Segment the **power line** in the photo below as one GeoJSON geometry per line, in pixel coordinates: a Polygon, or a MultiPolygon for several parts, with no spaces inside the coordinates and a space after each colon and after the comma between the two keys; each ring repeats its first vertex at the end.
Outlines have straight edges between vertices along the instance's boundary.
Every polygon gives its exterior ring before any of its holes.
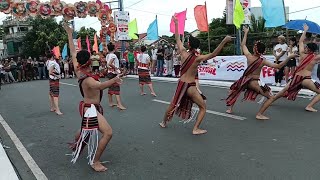
{"type": "Polygon", "coordinates": [[[138,1],[134,3],[127,7],[124,8],[127,8],[132,7],[133,6],[143,1],[144,0],[139,0],[141,1],[138,1]]]}
{"type": "Polygon", "coordinates": [[[305,11],[313,9],[320,8],[320,6],[315,6],[317,7],[313,7],[309,8],[296,11],[288,13],[289,14],[291,14],[305,11]]]}

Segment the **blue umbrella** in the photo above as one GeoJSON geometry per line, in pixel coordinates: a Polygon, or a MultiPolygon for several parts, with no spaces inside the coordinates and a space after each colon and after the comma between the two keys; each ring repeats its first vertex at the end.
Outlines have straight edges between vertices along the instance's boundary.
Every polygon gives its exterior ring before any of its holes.
{"type": "Polygon", "coordinates": [[[283,26],[284,28],[296,30],[302,30],[303,32],[303,25],[306,24],[310,27],[309,28],[308,32],[318,34],[320,34],[320,26],[316,23],[311,21],[305,20],[294,20],[290,21],[283,26]]]}

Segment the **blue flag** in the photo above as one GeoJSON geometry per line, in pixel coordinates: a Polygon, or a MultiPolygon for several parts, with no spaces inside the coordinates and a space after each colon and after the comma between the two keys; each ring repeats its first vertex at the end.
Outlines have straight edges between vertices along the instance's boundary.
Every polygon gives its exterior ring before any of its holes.
{"type": "Polygon", "coordinates": [[[158,27],[157,16],[156,18],[149,26],[147,32],[147,39],[150,40],[158,40],[159,36],[158,38],[158,27]]]}
{"type": "Polygon", "coordinates": [[[63,51],[62,49],[62,54],[61,54],[63,59],[66,60],[66,58],[68,54],[67,47],[67,42],[64,46],[63,51]]]}
{"type": "Polygon", "coordinates": [[[103,50],[103,46],[101,42],[99,46],[99,51],[102,52],[103,50]]]}
{"type": "Polygon", "coordinates": [[[260,0],[262,5],[263,18],[266,20],[265,27],[276,27],[284,25],[286,20],[283,0],[260,0]]]}

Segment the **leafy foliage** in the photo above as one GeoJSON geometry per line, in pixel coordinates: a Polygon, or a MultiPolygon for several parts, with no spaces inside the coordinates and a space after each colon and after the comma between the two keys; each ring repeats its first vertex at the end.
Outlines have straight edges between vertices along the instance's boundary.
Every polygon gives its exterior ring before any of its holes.
{"type": "Polygon", "coordinates": [[[31,24],[33,27],[33,29],[29,31],[26,35],[23,40],[23,54],[26,56],[36,57],[40,55],[42,55],[47,51],[48,51],[49,46],[51,50],[54,46],[60,46],[61,49],[67,41],[67,36],[65,31],[61,25],[61,21],[59,25],[54,18],[43,19],[39,16],[31,20],[31,24]]]}

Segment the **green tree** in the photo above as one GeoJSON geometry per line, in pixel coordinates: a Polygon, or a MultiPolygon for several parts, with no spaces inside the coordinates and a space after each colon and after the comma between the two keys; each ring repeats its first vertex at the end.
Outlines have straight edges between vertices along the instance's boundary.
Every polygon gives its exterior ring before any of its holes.
{"type": "MultiPolygon", "coordinates": [[[[81,44],[83,49],[87,49],[86,38],[88,35],[90,42],[91,48],[92,48],[94,41],[94,36],[96,32],[96,30],[90,27],[91,28],[85,28],[84,26],[82,27],[81,27],[79,31],[77,33],[77,38],[81,37],[81,44]]],[[[99,44],[99,39],[98,42],[99,44]]]]}
{"type": "Polygon", "coordinates": [[[33,29],[29,31],[26,35],[23,40],[23,53],[25,56],[38,57],[39,55],[43,55],[48,49],[48,45],[51,49],[55,46],[60,46],[61,51],[64,45],[67,41],[67,36],[65,31],[61,25],[61,21],[59,25],[54,18],[52,18],[44,19],[39,16],[37,16],[37,17],[31,20],[31,24],[33,27],[33,29]]]}

